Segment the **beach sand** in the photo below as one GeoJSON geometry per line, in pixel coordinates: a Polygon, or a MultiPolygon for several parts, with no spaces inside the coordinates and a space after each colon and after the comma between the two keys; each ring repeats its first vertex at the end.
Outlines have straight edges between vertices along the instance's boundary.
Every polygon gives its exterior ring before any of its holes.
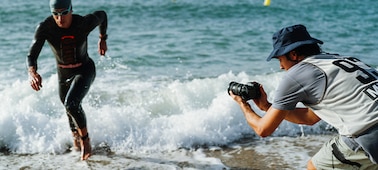
{"type": "Polygon", "coordinates": [[[179,149],[175,151],[169,151],[162,153],[136,153],[120,154],[110,151],[108,147],[96,147],[93,151],[93,155],[88,161],[81,161],[79,158],[80,153],[74,151],[61,154],[11,154],[3,151],[0,155],[0,170],[18,169],[22,170],[33,169],[79,169],[83,170],[90,169],[183,169],[243,169],[247,170],[284,169],[305,169],[307,161],[314,155],[324,142],[328,141],[333,136],[327,135],[314,135],[316,136],[294,137],[270,137],[262,139],[245,139],[238,141],[231,145],[222,147],[216,147],[200,148],[195,150],[179,149]]]}
{"type": "Polygon", "coordinates": [[[244,140],[234,147],[221,148],[221,150],[209,151],[205,153],[209,156],[219,158],[225,165],[231,169],[250,169],[256,170],[275,169],[279,170],[286,169],[291,170],[306,169],[307,162],[321,147],[327,141],[332,138],[332,135],[315,135],[317,136],[295,137],[270,137],[259,140],[250,141],[244,140]]]}

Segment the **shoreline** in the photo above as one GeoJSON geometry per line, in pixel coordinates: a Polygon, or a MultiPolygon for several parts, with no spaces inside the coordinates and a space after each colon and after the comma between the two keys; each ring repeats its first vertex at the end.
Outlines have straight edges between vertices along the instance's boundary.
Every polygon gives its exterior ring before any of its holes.
{"type": "Polygon", "coordinates": [[[307,162],[311,157],[321,147],[323,143],[330,139],[332,135],[313,135],[315,136],[295,137],[270,137],[262,139],[244,139],[228,146],[218,147],[200,148],[194,151],[183,149],[179,149],[171,152],[155,153],[129,153],[131,154],[116,153],[105,147],[104,148],[98,147],[93,150],[94,154],[86,161],[80,161],[80,153],[74,151],[61,154],[16,154],[0,152],[0,170],[5,169],[72,169],[72,168],[85,170],[86,169],[241,169],[248,170],[281,169],[306,169],[307,162]]]}
{"type": "Polygon", "coordinates": [[[271,169],[285,169],[289,170],[296,169],[306,169],[308,160],[322,147],[324,143],[331,139],[335,135],[331,134],[326,135],[313,135],[298,137],[270,137],[252,140],[253,141],[247,139],[241,142],[240,145],[233,147],[226,147],[219,150],[209,151],[205,152],[208,156],[217,157],[228,167],[232,169],[249,169],[253,170],[260,169],[258,170],[271,169]]]}

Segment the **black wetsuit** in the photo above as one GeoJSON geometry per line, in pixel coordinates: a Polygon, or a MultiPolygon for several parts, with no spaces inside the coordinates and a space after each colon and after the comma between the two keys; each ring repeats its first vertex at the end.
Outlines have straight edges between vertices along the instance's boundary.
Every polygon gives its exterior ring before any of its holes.
{"type": "Polygon", "coordinates": [[[77,126],[79,129],[86,127],[86,119],[85,114],[81,106],[81,102],[87,93],[96,75],[94,62],[89,56],[87,50],[87,35],[99,25],[100,35],[106,35],[107,27],[107,14],[103,11],[97,11],[93,13],[83,16],[73,14],[71,27],[66,29],[58,27],[52,15],[39,24],[36,30],[34,40],[27,58],[28,66],[34,66],[37,70],[37,59],[46,40],[49,44],[56,58],[57,64],[57,70],[59,81],[59,93],[61,102],[63,103],[66,109],[68,116],[71,130],[75,131],[77,126]],[[69,66],[76,66],[73,68],[69,66]]]}

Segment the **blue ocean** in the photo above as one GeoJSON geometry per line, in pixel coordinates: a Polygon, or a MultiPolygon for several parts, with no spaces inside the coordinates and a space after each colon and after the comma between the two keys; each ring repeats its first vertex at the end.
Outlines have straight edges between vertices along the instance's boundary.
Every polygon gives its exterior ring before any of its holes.
{"type": "Polygon", "coordinates": [[[84,15],[100,9],[108,13],[108,50],[105,56],[101,56],[96,52],[99,32],[98,27],[88,36],[88,48],[90,56],[95,62],[97,73],[96,79],[82,104],[87,116],[89,132],[94,148],[107,148],[112,151],[96,155],[85,163],[79,160],[79,153],[66,153],[72,139],[65,110],[59,99],[55,59],[47,42],[38,57],[39,72],[44,80],[42,90],[37,92],[30,87],[27,70],[26,59],[37,24],[51,15],[48,0],[39,1],[3,0],[0,9],[0,109],[0,169],[170,169],[233,169],[224,159],[231,154],[223,148],[251,150],[258,153],[242,153],[247,157],[256,154],[264,158],[254,162],[247,159],[238,159],[240,165],[253,162],[245,166],[251,169],[257,169],[263,164],[272,169],[300,169],[305,167],[308,159],[318,150],[312,147],[320,147],[322,143],[311,144],[311,141],[321,139],[333,129],[323,122],[313,126],[304,126],[283,122],[272,136],[261,140],[248,125],[239,107],[227,93],[228,84],[232,81],[243,83],[254,81],[261,83],[268,94],[270,102],[274,97],[274,91],[285,72],[281,70],[277,60],[265,61],[272,49],[272,34],[283,27],[296,24],[304,24],[312,36],[323,41],[322,49],[326,52],[357,57],[374,67],[378,67],[378,31],[378,1],[370,0],[351,0],[347,1],[331,0],[271,0],[270,6],[263,6],[264,0],[153,0],[149,1],[137,0],[102,0],[84,1],[72,0],[74,14],[84,15]],[[269,159],[270,155],[263,155],[282,145],[276,142],[284,142],[287,146],[298,140],[309,145],[306,149],[295,153],[284,147],[276,151],[278,155],[275,160],[269,159]],[[287,160],[284,156],[292,154],[293,159],[287,160]],[[216,151],[221,152],[219,157],[214,155],[216,151]],[[307,140],[306,136],[314,136],[307,140]]]}

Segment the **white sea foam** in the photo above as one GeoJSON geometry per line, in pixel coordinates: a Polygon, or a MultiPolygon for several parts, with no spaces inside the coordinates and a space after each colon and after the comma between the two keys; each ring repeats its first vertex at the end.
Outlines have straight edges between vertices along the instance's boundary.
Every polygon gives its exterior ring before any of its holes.
{"type": "MultiPolygon", "coordinates": [[[[236,103],[229,97],[226,90],[230,81],[236,81],[244,83],[253,80],[266,84],[265,89],[271,96],[275,83],[265,83],[269,80],[279,79],[280,73],[263,76],[250,76],[244,73],[235,75],[231,72],[214,78],[195,79],[186,81],[172,80],[143,80],[135,79],[130,81],[128,85],[124,85],[124,81],[117,83],[111,75],[101,74],[93,85],[88,95],[82,103],[87,116],[89,132],[94,144],[107,143],[114,150],[118,152],[140,151],[145,152],[171,150],[175,150],[182,147],[191,148],[198,146],[219,145],[226,145],[246,136],[251,136],[255,134],[247,124],[244,117],[236,103]]],[[[17,81],[5,88],[0,96],[4,100],[0,103],[3,113],[0,117],[0,123],[1,145],[16,153],[60,153],[66,151],[66,145],[70,144],[71,138],[66,115],[63,107],[58,98],[56,73],[44,78],[42,91],[37,92],[33,91],[26,81],[17,81]]],[[[304,127],[284,122],[273,135],[280,136],[295,136],[303,133],[322,133],[322,129],[304,127]]]]}
{"type": "MultiPolygon", "coordinates": [[[[292,152],[304,147],[289,147],[296,140],[305,143],[312,140],[306,138],[308,134],[322,134],[327,127],[323,122],[311,127],[283,122],[275,132],[272,137],[261,143],[247,123],[239,107],[228,95],[226,91],[229,81],[245,82],[257,81],[264,85],[270,100],[274,98],[274,90],[284,72],[278,72],[280,64],[276,61],[265,62],[265,57],[272,51],[271,40],[272,34],[283,26],[301,23],[306,25],[312,35],[326,42],[322,47],[323,51],[355,56],[377,68],[376,31],[376,1],[368,3],[361,1],[276,1],[266,8],[258,1],[194,1],[190,0],[174,1],[161,0],[148,2],[116,0],[108,1],[96,0],[91,3],[83,1],[73,1],[74,13],[82,15],[101,9],[108,12],[108,52],[106,57],[99,57],[97,52],[98,32],[97,28],[88,36],[88,53],[95,61],[97,69],[97,77],[89,93],[82,103],[87,115],[89,132],[94,146],[108,145],[115,154],[110,156],[98,154],[93,157],[93,161],[111,163],[98,169],[121,169],[119,164],[126,164],[137,169],[146,165],[152,168],[174,169],[187,162],[197,165],[197,169],[219,169],[224,166],[216,159],[206,158],[201,150],[208,147],[215,152],[219,150],[229,157],[243,151],[244,147],[240,146],[239,140],[258,141],[246,148],[263,153],[280,155],[294,164],[305,164],[310,154],[304,151],[296,153],[292,152]],[[223,151],[220,145],[233,147],[231,152],[223,151]],[[158,161],[163,161],[165,165],[159,165],[158,161]],[[270,153],[272,147],[277,153],[270,153]]],[[[54,165],[61,165],[71,169],[77,168],[90,169],[93,164],[80,162],[77,153],[63,154],[72,140],[63,106],[59,101],[55,60],[46,42],[38,59],[38,70],[43,78],[43,89],[38,92],[33,91],[28,84],[25,58],[37,24],[50,14],[48,4],[42,1],[6,0],[0,8],[2,28],[0,32],[0,58],[0,149],[8,148],[12,153],[8,156],[0,155],[0,168],[11,169],[15,165],[16,169],[26,169],[30,167],[37,169],[55,169],[54,165]]],[[[280,162],[267,159],[261,160],[274,163],[280,162]]],[[[320,145],[316,142],[308,145],[320,145]]]]}

